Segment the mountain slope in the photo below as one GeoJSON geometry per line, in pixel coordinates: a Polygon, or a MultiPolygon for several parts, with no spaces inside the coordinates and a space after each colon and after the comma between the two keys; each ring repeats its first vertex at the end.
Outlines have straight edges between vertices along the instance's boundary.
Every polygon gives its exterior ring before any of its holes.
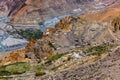
{"type": "Polygon", "coordinates": [[[85,4],[83,3],[88,3],[88,2],[90,3],[94,0],[87,1],[89,0],[83,0],[85,1],[81,0],[59,0],[61,1],[55,0],[46,0],[48,1],[40,0],[34,0],[36,1],[31,0],[27,0],[26,2],[26,6],[22,8],[22,9],[18,11],[16,15],[13,16],[14,21],[16,22],[20,21],[18,22],[25,23],[23,22],[30,23],[35,23],[40,22],[47,19],[55,17],[61,15],[68,14],[74,9],[78,8],[79,6],[85,4]],[[33,20],[34,18],[34,22],[33,20]]]}
{"type": "Polygon", "coordinates": [[[90,63],[89,63],[86,65],[82,64],[84,65],[78,65],[78,68],[75,69],[75,68],[68,70],[63,71],[58,73],[56,73],[52,75],[47,75],[42,77],[38,77],[37,79],[46,80],[49,78],[49,80],[54,80],[52,79],[59,80],[57,79],[62,80],[75,80],[73,79],[80,80],[114,80],[112,79],[119,80],[120,78],[120,68],[119,70],[120,64],[119,66],[120,62],[120,58],[119,60],[120,53],[120,49],[119,47],[115,49],[115,52],[110,53],[105,57],[102,59],[97,60],[96,62],[90,63]]]}
{"type": "MultiPolygon", "coordinates": [[[[34,42],[34,40],[32,43],[30,42],[27,47],[26,46],[24,50],[23,48],[24,55],[26,55],[27,56],[23,58],[25,58],[32,59],[30,60],[37,61],[38,59],[40,60],[53,54],[60,53],[65,53],[78,48],[84,48],[94,46],[100,45],[104,45],[119,44],[120,39],[118,38],[120,37],[119,32],[120,32],[118,29],[118,32],[114,32],[114,27],[110,26],[110,22],[109,25],[106,23],[99,23],[92,21],[88,21],[83,19],[79,17],[68,16],[70,17],[63,18],[60,22],[56,24],[55,28],[48,28],[44,33],[42,39],[40,39],[34,42]]],[[[4,58],[2,62],[3,66],[5,62],[8,62],[4,58]]],[[[17,53],[22,51],[23,50],[18,50],[17,53]]],[[[11,63],[13,62],[11,61],[10,61],[11,63]]],[[[11,53],[12,54],[15,52],[11,53]]],[[[9,59],[9,56],[8,57],[9,59]]]]}

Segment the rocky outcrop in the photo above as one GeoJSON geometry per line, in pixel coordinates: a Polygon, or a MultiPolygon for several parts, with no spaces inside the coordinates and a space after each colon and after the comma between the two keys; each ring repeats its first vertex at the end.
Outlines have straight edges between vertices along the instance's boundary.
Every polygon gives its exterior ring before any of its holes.
{"type": "Polygon", "coordinates": [[[112,26],[114,27],[114,32],[120,31],[120,17],[115,18],[112,22],[112,26]]]}
{"type": "Polygon", "coordinates": [[[1,60],[0,65],[6,65],[15,63],[20,62],[29,62],[29,60],[30,59],[26,58],[25,53],[25,49],[20,49],[22,50],[17,50],[10,53],[8,56],[1,60]]]}
{"type": "Polygon", "coordinates": [[[35,61],[43,59],[46,57],[50,56],[50,55],[54,54],[54,48],[49,45],[50,41],[50,39],[48,38],[44,38],[36,41],[32,40],[26,47],[26,57],[32,60],[33,61],[35,61]]]}

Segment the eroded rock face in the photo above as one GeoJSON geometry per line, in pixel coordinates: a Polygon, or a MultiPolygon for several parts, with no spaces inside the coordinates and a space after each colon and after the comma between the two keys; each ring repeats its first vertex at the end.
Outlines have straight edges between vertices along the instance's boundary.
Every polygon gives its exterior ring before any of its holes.
{"type": "Polygon", "coordinates": [[[14,14],[23,7],[25,6],[25,1],[27,0],[0,0],[0,16],[9,16],[14,14]]]}
{"type": "Polygon", "coordinates": [[[50,39],[48,38],[42,38],[42,39],[35,41],[34,40],[29,43],[26,47],[26,54],[27,58],[31,59],[32,60],[37,61],[37,59],[42,60],[40,59],[44,59],[44,58],[49,56],[53,54],[54,54],[54,48],[53,48],[49,45],[50,39]]]}
{"type": "Polygon", "coordinates": [[[25,49],[20,49],[22,50],[17,50],[12,52],[5,58],[1,60],[0,65],[5,65],[12,64],[18,62],[28,62],[29,60],[30,59],[26,58],[25,53],[25,49]]]}

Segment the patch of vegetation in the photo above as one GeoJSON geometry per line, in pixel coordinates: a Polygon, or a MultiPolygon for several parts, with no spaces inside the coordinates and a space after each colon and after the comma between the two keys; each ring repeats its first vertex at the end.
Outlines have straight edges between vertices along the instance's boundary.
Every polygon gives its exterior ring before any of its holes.
{"type": "Polygon", "coordinates": [[[8,80],[8,78],[0,78],[0,80],[8,80]]]}
{"type": "Polygon", "coordinates": [[[29,63],[23,62],[18,62],[20,63],[10,64],[12,65],[1,66],[0,69],[0,76],[6,76],[16,74],[20,74],[25,73],[28,69],[29,71],[30,66],[29,63]]]}
{"type": "Polygon", "coordinates": [[[46,74],[44,71],[36,71],[35,74],[37,76],[42,76],[46,74]]]}
{"type": "Polygon", "coordinates": [[[0,71],[0,76],[7,76],[11,75],[11,73],[7,71],[0,71]]]}
{"type": "Polygon", "coordinates": [[[21,30],[17,32],[19,33],[18,34],[22,36],[24,38],[28,39],[29,40],[34,39],[38,39],[42,38],[43,34],[43,32],[39,30],[31,31],[33,30],[21,30]]]}
{"type": "Polygon", "coordinates": [[[54,48],[55,51],[56,49],[56,47],[50,42],[49,41],[48,45],[53,48],[54,48]]]}
{"type": "Polygon", "coordinates": [[[110,44],[109,47],[112,48],[119,46],[119,44],[110,44]]]}
{"type": "Polygon", "coordinates": [[[35,66],[34,67],[35,76],[42,76],[46,74],[44,71],[45,69],[46,71],[46,66],[42,64],[43,65],[40,64],[35,66]]]}
{"type": "Polygon", "coordinates": [[[56,60],[60,58],[66,54],[64,53],[60,54],[58,54],[50,56],[47,58],[47,62],[45,63],[51,63],[51,62],[56,60]]]}
{"type": "Polygon", "coordinates": [[[38,65],[37,67],[36,65],[36,70],[46,70],[46,67],[43,65],[38,65]]]}
{"type": "Polygon", "coordinates": [[[86,53],[91,53],[93,55],[102,56],[100,55],[108,51],[108,46],[106,45],[98,45],[100,46],[95,46],[88,49],[83,52],[85,53],[88,54],[86,53]]]}

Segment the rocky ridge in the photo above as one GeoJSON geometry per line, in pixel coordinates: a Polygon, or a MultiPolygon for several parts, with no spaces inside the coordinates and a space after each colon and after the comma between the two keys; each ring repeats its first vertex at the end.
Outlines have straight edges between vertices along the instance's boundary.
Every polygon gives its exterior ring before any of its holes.
{"type": "Polygon", "coordinates": [[[5,0],[7,1],[1,0],[0,2],[1,8],[0,6],[1,10],[0,9],[1,13],[1,16],[7,16],[11,17],[11,21],[12,23],[21,24],[19,23],[26,24],[38,24],[39,22],[43,22],[45,20],[53,18],[59,16],[63,15],[68,14],[75,11],[75,13],[82,13],[87,11],[91,13],[91,10],[97,10],[95,9],[94,9],[94,5],[102,3],[104,6],[105,4],[105,8],[108,7],[108,6],[113,4],[113,5],[117,3],[118,5],[119,3],[119,1],[116,2],[115,0],[108,0],[110,1],[106,0],[97,0],[99,1],[93,0],[64,0],[60,1],[56,0],[50,0],[46,1],[42,0],[34,0],[36,1],[30,0],[16,0],[18,1],[12,0],[5,0]],[[11,5],[12,3],[12,7],[11,5]]]}

